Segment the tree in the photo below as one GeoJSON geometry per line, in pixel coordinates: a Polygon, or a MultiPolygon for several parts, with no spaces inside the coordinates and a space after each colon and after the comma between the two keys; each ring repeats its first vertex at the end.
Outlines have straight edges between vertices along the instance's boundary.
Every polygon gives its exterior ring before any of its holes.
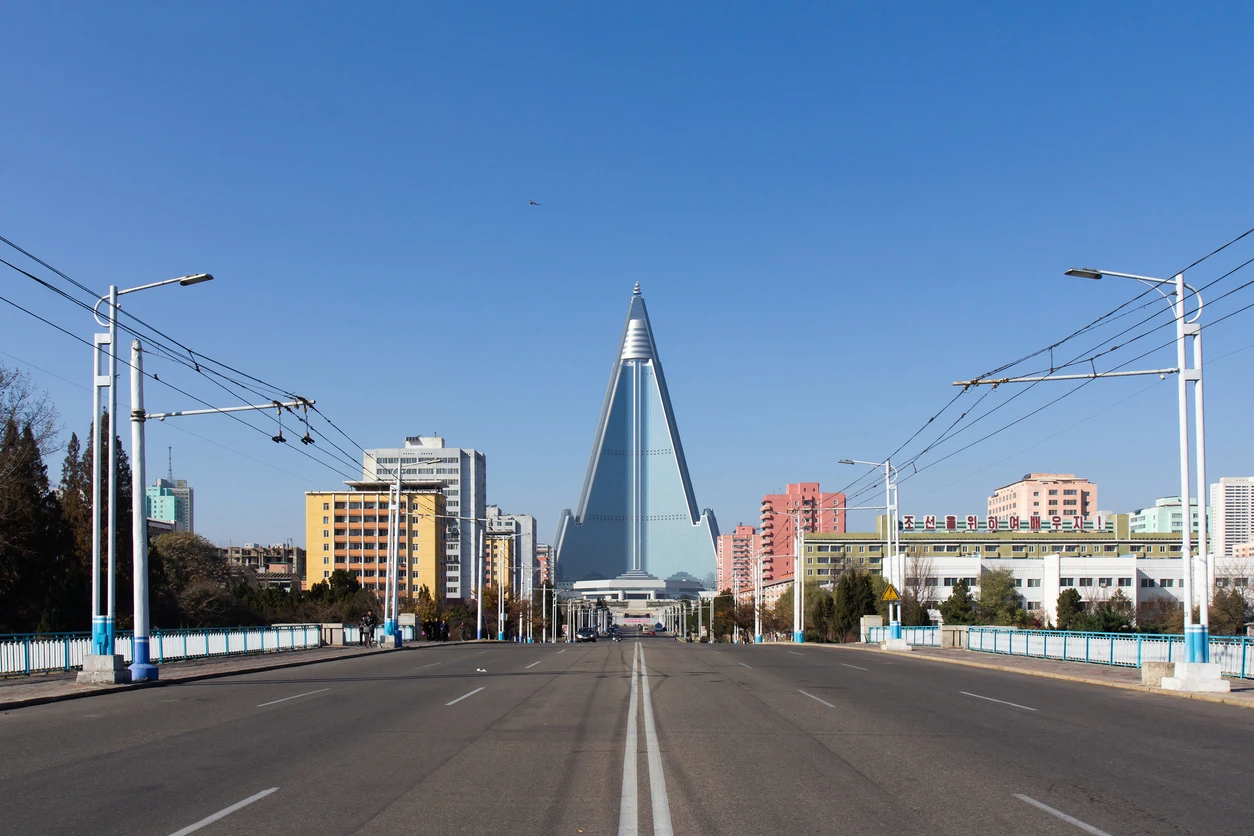
{"type": "Polygon", "coordinates": [[[1212,634],[1230,636],[1243,634],[1247,607],[1245,599],[1240,590],[1235,588],[1220,588],[1214,593],[1209,612],[1209,625],[1212,634]]]}
{"type": "Polygon", "coordinates": [[[54,449],[57,432],[58,414],[46,392],[39,389],[27,371],[12,369],[0,364],[0,428],[12,421],[18,428],[29,428],[36,446],[42,456],[48,454],[54,449]]]}
{"type": "Polygon", "coordinates": [[[982,573],[980,581],[980,597],[977,609],[977,616],[980,623],[999,625],[1012,625],[1020,623],[1025,619],[1021,604],[1021,598],[1014,585],[1014,576],[1010,569],[997,569],[982,573]]]}
{"type": "Polygon", "coordinates": [[[1084,629],[1085,608],[1078,591],[1073,588],[1067,588],[1062,591],[1058,597],[1057,604],[1057,630],[1080,630],[1084,629]]]}
{"type": "Polygon", "coordinates": [[[951,594],[939,607],[944,624],[968,625],[976,623],[976,608],[975,601],[964,578],[959,578],[952,588],[951,594]]]}
{"type": "Polygon", "coordinates": [[[176,594],[180,593],[192,583],[199,581],[227,588],[236,576],[227,560],[212,543],[202,536],[188,532],[172,532],[155,537],[151,544],[160,552],[168,584],[176,594]]]}
{"type": "Polygon", "coordinates": [[[29,424],[19,427],[15,419],[8,419],[0,443],[0,632],[29,631],[47,623],[48,592],[59,577],[66,547],[59,500],[50,487],[35,432],[29,424]]]}
{"type": "Polygon", "coordinates": [[[851,636],[857,636],[862,616],[877,614],[877,603],[874,582],[868,573],[855,570],[842,573],[838,581],[833,601],[832,621],[833,631],[837,641],[849,641],[851,636]]]}

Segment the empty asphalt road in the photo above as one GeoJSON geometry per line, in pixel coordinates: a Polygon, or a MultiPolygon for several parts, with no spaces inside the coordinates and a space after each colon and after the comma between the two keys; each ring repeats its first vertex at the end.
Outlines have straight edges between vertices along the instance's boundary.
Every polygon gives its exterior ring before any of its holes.
{"type": "Polygon", "coordinates": [[[660,639],[575,645],[465,645],[401,651],[13,710],[0,715],[0,832],[8,834],[303,834],[898,834],[1246,834],[1254,832],[1254,713],[1246,709],[930,662],[842,647],[687,645],[660,639]]]}

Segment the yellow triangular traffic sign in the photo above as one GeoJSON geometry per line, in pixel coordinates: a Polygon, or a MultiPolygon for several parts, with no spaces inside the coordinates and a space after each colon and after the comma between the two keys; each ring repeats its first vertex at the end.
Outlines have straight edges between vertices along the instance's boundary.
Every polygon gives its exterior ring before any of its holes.
{"type": "Polygon", "coordinates": [[[886,602],[900,601],[900,597],[894,586],[892,584],[888,584],[881,599],[886,602]]]}

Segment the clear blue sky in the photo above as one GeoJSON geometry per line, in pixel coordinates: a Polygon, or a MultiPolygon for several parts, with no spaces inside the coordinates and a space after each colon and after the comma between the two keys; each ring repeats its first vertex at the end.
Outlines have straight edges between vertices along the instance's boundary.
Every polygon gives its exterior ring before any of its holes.
{"type": "MultiPolygon", "coordinates": [[[[1,232],[100,292],[196,271],[214,272],[216,283],[133,296],[128,309],[199,350],[309,397],[364,446],[390,446],[408,434],[436,432],[489,455],[489,501],[536,516],[547,541],[562,507],[575,504],[631,286],[638,279],[647,298],[700,505],[714,508],[723,529],[756,519],[759,496],[800,479],[840,488],[854,475],[838,458],[883,458],[954,394],[950,381],[976,375],[1063,336],[1140,291],[1129,283],[1064,279],[1062,270],[1079,264],[1166,276],[1254,224],[1249,4],[666,3],[112,4],[5,3],[0,39],[1,232]]],[[[1103,381],[902,485],[907,512],[982,512],[988,492],[1030,470],[1077,472],[1099,482],[1101,506],[1125,511],[1178,491],[1173,381],[1103,381]]],[[[216,542],[303,540],[302,490],[332,488],[345,478],[225,418],[200,418],[151,426],[149,474],[164,473],[166,445],[197,492],[198,529],[216,542]]],[[[1206,332],[1210,476],[1252,474],[1250,369],[1254,310],[1206,332]]],[[[0,304],[0,362],[34,370],[59,405],[67,436],[88,422],[88,349],[0,304]]],[[[89,316],[5,268],[2,293],[90,339],[89,316]]],[[[1057,383],[1023,395],[958,439],[972,439],[1062,393],[1057,383]]],[[[161,377],[220,404],[225,394],[168,361],[151,360],[161,377]]],[[[1189,274],[1202,283],[1254,255],[1250,238],[1189,274]]],[[[187,398],[152,384],[149,410],[188,408],[187,398]]],[[[1254,287],[1214,305],[1214,317],[1254,300],[1254,287]]],[[[1254,279],[1252,266],[1215,289],[1254,279]]],[[[1165,351],[1136,365],[1172,365],[1165,351]]]]}

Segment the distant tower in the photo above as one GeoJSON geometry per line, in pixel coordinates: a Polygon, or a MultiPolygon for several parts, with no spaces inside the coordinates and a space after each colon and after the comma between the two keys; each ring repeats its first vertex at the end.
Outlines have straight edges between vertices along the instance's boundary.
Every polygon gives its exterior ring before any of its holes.
{"type": "Polygon", "coordinates": [[[701,576],[714,569],[716,524],[712,511],[698,509],[645,304],[637,282],[634,289],[603,407],[577,511],[563,510],[555,543],[558,575],[565,581],[647,574],[664,580],[682,571],[701,576]]]}

